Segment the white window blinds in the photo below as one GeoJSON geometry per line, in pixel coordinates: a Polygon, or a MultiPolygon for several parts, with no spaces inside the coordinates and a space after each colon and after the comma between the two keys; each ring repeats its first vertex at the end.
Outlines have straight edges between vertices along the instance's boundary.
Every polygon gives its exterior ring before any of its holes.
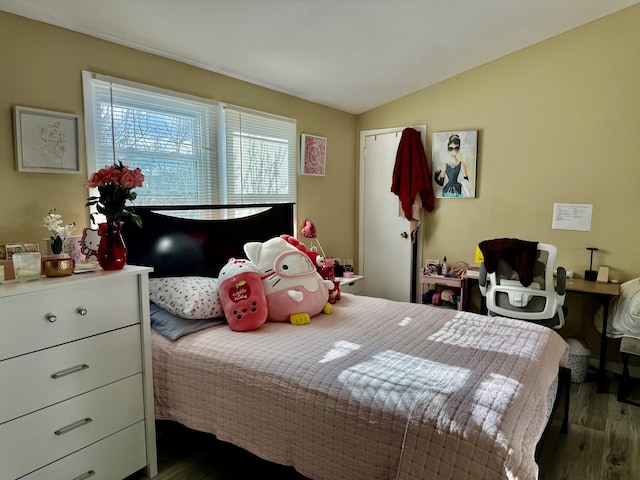
{"type": "Polygon", "coordinates": [[[228,203],[234,204],[296,202],[296,124],[292,120],[230,106],[226,106],[224,110],[225,126],[226,187],[228,203]]]}
{"type": "Polygon", "coordinates": [[[296,202],[296,125],[294,120],[226,105],[214,101],[154,88],[88,72],[83,72],[88,173],[118,161],[132,168],[139,167],[145,175],[144,187],[136,190],[138,196],[136,205],[186,205],[296,202]]]}

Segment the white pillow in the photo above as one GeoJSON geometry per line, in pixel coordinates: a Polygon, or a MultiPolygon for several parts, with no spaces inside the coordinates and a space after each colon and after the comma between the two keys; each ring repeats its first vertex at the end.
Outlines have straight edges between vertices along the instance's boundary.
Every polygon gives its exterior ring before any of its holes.
{"type": "Polygon", "coordinates": [[[183,318],[196,320],[220,317],[224,317],[224,312],[218,293],[218,279],[207,277],[167,277],[150,279],[150,300],[173,314],[183,318]]]}

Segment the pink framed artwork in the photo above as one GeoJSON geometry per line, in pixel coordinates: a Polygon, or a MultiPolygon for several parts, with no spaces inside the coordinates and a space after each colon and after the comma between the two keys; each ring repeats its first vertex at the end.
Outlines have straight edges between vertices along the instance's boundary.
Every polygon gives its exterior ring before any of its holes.
{"type": "Polygon", "coordinates": [[[301,174],[305,175],[324,176],[326,167],[326,148],[327,140],[326,138],[313,135],[303,134],[301,136],[301,174]]]}

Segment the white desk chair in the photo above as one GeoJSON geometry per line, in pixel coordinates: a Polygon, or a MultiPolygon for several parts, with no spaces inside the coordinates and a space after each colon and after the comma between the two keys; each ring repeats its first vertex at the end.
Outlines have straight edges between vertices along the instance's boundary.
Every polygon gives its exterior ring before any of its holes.
{"type": "Polygon", "coordinates": [[[565,324],[565,311],[563,307],[566,293],[566,270],[562,267],[557,267],[557,287],[554,281],[553,272],[557,249],[553,245],[538,243],[537,248],[538,252],[533,271],[533,283],[525,288],[520,281],[518,273],[503,259],[499,260],[495,272],[488,273],[483,261],[480,268],[479,285],[482,295],[486,297],[487,309],[490,315],[501,316],[529,321],[544,325],[551,328],[559,329],[565,324]]]}

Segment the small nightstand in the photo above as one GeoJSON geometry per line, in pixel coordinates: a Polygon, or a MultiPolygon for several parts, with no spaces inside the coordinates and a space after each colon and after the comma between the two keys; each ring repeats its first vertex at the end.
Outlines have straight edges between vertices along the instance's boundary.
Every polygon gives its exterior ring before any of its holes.
{"type": "Polygon", "coordinates": [[[336,280],[340,282],[340,291],[346,293],[357,295],[362,295],[364,292],[364,276],[354,275],[355,276],[350,278],[342,277],[336,277],[336,280]]]}

